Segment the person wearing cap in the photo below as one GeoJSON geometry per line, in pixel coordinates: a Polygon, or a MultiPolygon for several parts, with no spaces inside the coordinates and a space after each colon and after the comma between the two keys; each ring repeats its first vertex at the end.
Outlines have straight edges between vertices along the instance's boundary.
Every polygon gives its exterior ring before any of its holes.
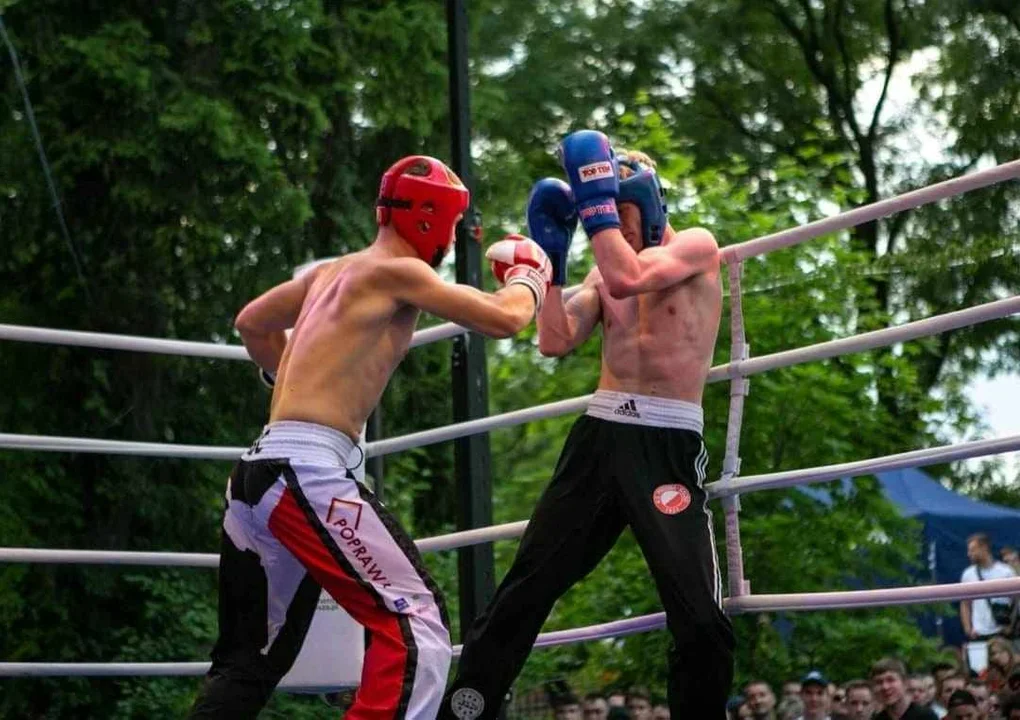
{"type": "Polygon", "coordinates": [[[831,720],[830,705],[829,682],[819,670],[813,670],[802,678],[800,695],[803,706],[803,713],[798,720],[831,720]]]}
{"type": "Polygon", "coordinates": [[[938,720],[938,716],[930,709],[922,707],[913,702],[906,690],[906,668],[902,662],[894,658],[883,658],[871,666],[870,678],[877,701],[883,709],[875,715],[873,720],[938,720]]]}
{"type": "Polygon", "coordinates": [[[950,696],[947,702],[948,716],[949,720],[986,720],[986,714],[981,711],[978,706],[978,702],[974,695],[966,690],[960,689],[954,691],[950,696]]]}

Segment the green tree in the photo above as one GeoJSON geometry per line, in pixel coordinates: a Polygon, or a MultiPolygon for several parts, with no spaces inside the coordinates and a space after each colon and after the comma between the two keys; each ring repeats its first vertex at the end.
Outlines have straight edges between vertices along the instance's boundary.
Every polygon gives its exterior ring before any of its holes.
{"type": "MultiPolygon", "coordinates": [[[[0,308],[5,322],[200,340],[235,341],[231,320],[242,304],[305,261],[363,246],[374,231],[371,208],[379,173],[397,154],[425,150],[446,137],[443,15],[433,3],[258,2],[227,0],[209,3],[181,0],[156,6],[4,2],[4,20],[20,59],[70,231],[71,249],[59,233],[13,72],[1,74],[5,113],[0,120],[0,225],[8,252],[0,254],[0,308]],[[413,65],[416,81],[399,81],[413,65]]],[[[19,380],[0,405],[4,429],[17,432],[227,445],[246,444],[264,419],[267,397],[239,364],[12,344],[4,349],[4,371],[19,380]]],[[[0,537],[5,545],[206,551],[216,549],[226,464],[78,455],[7,453],[0,458],[6,483],[0,484],[0,537]]],[[[207,655],[215,627],[213,575],[202,571],[173,572],[85,567],[6,566],[0,592],[2,653],[7,660],[193,660],[207,655]]],[[[22,717],[126,717],[181,714],[196,686],[195,680],[119,682],[21,680],[5,684],[0,714],[22,717]]],[[[416,466],[448,468],[447,449],[421,451],[391,476],[395,499],[419,476],[416,466]]],[[[444,375],[446,348],[419,351],[409,375],[444,375]]],[[[448,421],[448,392],[437,385],[417,418],[436,425],[448,421]]],[[[406,416],[388,412],[394,431],[400,432],[406,416]]],[[[419,399],[429,390],[424,381],[414,388],[419,399]]],[[[440,506],[452,518],[453,504],[440,506]]]]}
{"type": "MultiPolygon", "coordinates": [[[[448,142],[444,20],[441,3],[231,0],[107,5],[4,1],[4,20],[18,50],[70,231],[70,249],[56,223],[13,72],[0,75],[0,237],[0,318],[9,323],[233,342],[231,319],[243,303],[305,261],[361,247],[373,237],[372,207],[379,175],[397,156],[418,151],[444,157],[448,142]]],[[[517,2],[482,0],[470,5],[476,197],[492,239],[522,226],[525,193],[536,178],[561,172],[551,150],[570,128],[597,127],[660,158],[675,226],[705,224],[727,245],[1016,154],[1017,136],[1007,112],[1018,89],[999,68],[1017,52],[1016,12],[1001,2],[792,2],[517,2]],[[939,49],[919,74],[917,105],[893,112],[891,91],[898,68],[939,49]],[[923,121],[960,127],[934,161],[903,145],[923,121]]],[[[746,264],[744,309],[754,354],[760,355],[997,297],[1017,286],[1015,187],[1006,186],[820,240],[746,264]]],[[[1003,321],[895,349],[807,365],[754,378],[741,442],[745,475],[899,451],[950,437],[975,423],[962,388],[975,373],[1016,368],[1016,324],[1003,321]]],[[[267,398],[237,364],[29,345],[7,345],[3,365],[11,384],[0,407],[0,428],[12,432],[237,445],[247,442],[263,420],[267,398]]],[[[0,460],[0,543],[20,546],[209,551],[216,547],[225,464],[7,451],[0,460]]],[[[6,660],[191,660],[207,654],[215,623],[213,575],[199,571],[12,565],[0,568],[0,647],[6,660]]],[[[747,567],[756,592],[802,591],[900,579],[917,553],[912,530],[864,479],[823,505],[796,491],[748,496],[742,513],[747,567]]],[[[929,652],[903,610],[801,615],[787,638],[777,617],[738,618],[739,674],[782,674],[818,663],[834,673],[894,648],[929,652]]],[[[14,717],[128,717],[182,714],[197,684],[190,679],[7,681],[0,713],[14,717]]],[[[557,362],[538,357],[531,333],[489,346],[493,412],[590,392],[598,375],[598,340],[557,362]]],[[[521,685],[564,674],[587,686],[638,681],[661,687],[666,635],[654,634],[534,653],[521,685]]],[[[497,522],[525,518],[546,481],[572,417],[492,433],[497,522]]],[[[386,499],[416,537],[453,529],[452,449],[446,444],[387,457],[386,499]]],[[[589,624],[659,609],[634,541],[626,536],[601,567],[557,606],[547,629],[589,624]]],[[[412,351],[383,399],[385,436],[449,423],[449,347],[441,344],[412,351]]],[[[707,440],[718,469],[728,391],[720,384],[706,393],[707,440]]],[[[293,718],[333,715],[318,701],[277,697],[272,708],[293,718]]],[[[426,558],[451,599],[457,594],[453,553],[426,558]]],[[[716,361],[726,361],[729,332],[725,321],[716,361]]],[[[499,543],[497,561],[505,569],[514,544],[499,543]]],[[[592,260],[585,251],[573,267],[575,281],[592,260]]]]}

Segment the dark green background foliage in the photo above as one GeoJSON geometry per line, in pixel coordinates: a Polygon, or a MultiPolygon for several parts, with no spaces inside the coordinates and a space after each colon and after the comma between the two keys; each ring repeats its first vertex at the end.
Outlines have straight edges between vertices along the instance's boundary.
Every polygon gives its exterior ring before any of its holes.
{"type": "MultiPolygon", "coordinates": [[[[419,152],[449,157],[445,9],[439,1],[342,2],[338,0],[2,1],[0,9],[21,63],[68,224],[72,248],[60,234],[10,60],[0,60],[0,322],[233,343],[232,318],[247,299],[290,275],[295,264],[364,246],[373,236],[372,203],[381,171],[398,156],[419,152]]],[[[673,226],[706,225],[726,245],[1020,155],[1015,68],[1020,54],[1020,14],[1011,3],[901,0],[699,0],[470,2],[475,195],[491,240],[521,227],[523,201],[533,180],[559,171],[551,149],[569,129],[592,126],[657,157],[669,187],[673,226]]],[[[744,272],[746,329],[756,356],[1004,297],[1019,284],[1016,184],[1006,184],[750,261],[744,272]]],[[[770,373],[753,380],[742,437],[743,473],[769,472],[908,450],[983,432],[965,389],[974,376],[1017,370],[1017,323],[1002,320],[899,347],[770,373]]],[[[245,364],[8,343],[0,349],[6,387],[0,407],[0,431],[201,444],[244,445],[264,422],[267,398],[245,364]]],[[[0,452],[0,545],[214,552],[227,464],[90,455],[0,452]]],[[[0,568],[0,658],[6,661],[179,661],[205,658],[215,632],[214,574],[205,570],[11,565],[0,568]]],[[[794,491],[751,495],[742,501],[745,561],[755,592],[809,591],[905,580],[918,556],[917,527],[899,518],[866,477],[829,507],[794,491]]],[[[863,674],[870,659],[893,651],[921,663],[936,650],[913,629],[908,609],[800,615],[785,641],[775,616],[738,617],[738,681],[760,675],[776,681],[818,665],[839,679],[863,674]]],[[[2,680],[0,717],[117,718],[181,716],[198,679],[2,680]]],[[[591,392],[598,373],[599,340],[558,361],[539,358],[531,329],[512,341],[488,344],[493,413],[591,392]]],[[[568,677],[580,689],[638,682],[662,691],[667,636],[654,634],[533,653],[519,686],[525,690],[550,677],[568,677]]],[[[524,519],[545,483],[572,418],[565,417],[492,434],[496,520],[524,519]]],[[[628,534],[603,565],[559,603],[547,627],[557,629],[659,610],[650,578],[628,534]]],[[[387,501],[416,537],[454,529],[452,449],[444,444],[386,458],[387,501]]],[[[412,351],[382,401],[386,436],[449,423],[449,345],[442,343],[412,351]]],[[[1020,504],[1006,465],[934,468],[947,483],[999,502],[1020,504]]],[[[720,384],[706,391],[707,439],[719,474],[729,390],[720,384]]],[[[267,717],[334,717],[319,699],[277,696],[267,717]]],[[[455,555],[427,557],[442,586],[456,599],[455,555]]],[[[500,573],[512,558],[513,542],[495,547],[500,573]]],[[[723,322],[717,361],[727,360],[728,324],[723,322]]],[[[571,272],[576,283],[592,261],[586,251],[571,272]]]]}

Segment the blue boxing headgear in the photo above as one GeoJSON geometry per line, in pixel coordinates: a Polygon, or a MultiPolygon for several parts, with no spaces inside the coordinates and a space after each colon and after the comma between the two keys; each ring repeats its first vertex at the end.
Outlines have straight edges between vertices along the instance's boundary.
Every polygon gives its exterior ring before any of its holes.
{"type": "Polygon", "coordinates": [[[618,156],[617,161],[620,166],[626,166],[632,170],[634,174],[620,181],[617,203],[631,203],[637,206],[641,215],[643,249],[660,245],[662,241],[667,223],[666,208],[663,189],[655,170],[644,166],[640,163],[625,156],[618,156]]]}

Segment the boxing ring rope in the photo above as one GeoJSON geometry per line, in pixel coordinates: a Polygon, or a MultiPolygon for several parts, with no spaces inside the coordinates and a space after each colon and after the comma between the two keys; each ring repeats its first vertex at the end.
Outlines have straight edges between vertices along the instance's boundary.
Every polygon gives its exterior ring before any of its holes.
{"type": "MultiPolygon", "coordinates": [[[[708,382],[731,379],[731,419],[737,427],[728,427],[723,479],[705,487],[710,497],[731,503],[734,529],[739,530],[737,493],[786,487],[898,467],[913,467],[1020,449],[1020,436],[958,444],[828,466],[739,478],[739,427],[748,376],[769,370],[893,344],[1020,312],[1020,297],[1014,297],[870,333],[749,359],[744,337],[739,282],[741,260],[951,196],[1020,176],[1020,161],[1016,161],[946,181],[809,224],[722,249],[723,260],[730,264],[732,345],[730,363],[711,369],[708,382]]],[[[724,603],[730,613],[865,607],[965,599],[1020,593],[1020,578],[973,583],[876,590],[770,595],[751,595],[739,568],[737,592],[724,603]]],[[[243,346],[235,346],[0,325],[0,339],[75,345],[229,359],[247,359],[243,346]]],[[[245,448],[233,448],[1,434],[0,448],[35,450],[113,453],[234,460],[245,448]]],[[[581,397],[371,443],[366,455],[375,456],[584,409],[590,396],[581,397]]],[[[113,564],[214,567],[218,556],[183,553],[140,553],[0,548],[0,562],[80,562],[113,564]]],[[[193,663],[0,663],[0,676],[133,675],[201,675],[209,663],[193,663]]],[[[540,635],[536,648],[664,628],[664,613],[540,635]]],[[[424,539],[418,543],[422,550],[437,550],[520,535],[526,525],[525,521],[424,539]]],[[[466,330],[451,323],[416,332],[412,347],[461,334],[466,330]]]]}
{"type": "MultiPolygon", "coordinates": [[[[53,564],[93,564],[139,566],[195,567],[216,568],[219,564],[219,554],[211,553],[141,552],[135,551],[61,550],[0,547],[0,562],[23,562],[53,564]]],[[[512,539],[522,535],[528,521],[517,521],[504,524],[455,532],[414,541],[420,552],[436,552],[506,539],[512,539]]]]}
{"type": "MultiPolygon", "coordinates": [[[[723,248],[722,253],[725,262],[732,263],[800,243],[828,233],[848,228],[893,214],[1008,180],[1020,177],[1020,159],[951,179],[800,226],[723,248]]],[[[242,346],[39,328],[5,324],[0,324],[0,340],[5,340],[139,351],[220,359],[248,360],[247,353],[242,346]]],[[[415,332],[410,347],[418,346],[463,334],[466,330],[452,322],[415,332]]],[[[565,292],[577,291],[576,285],[565,292]]]]}
{"type": "Polygon", "coordinates": [[[1020,177],[1020,160],[1014,160],[984,170],[957,177],[853,209],[833,216],[741,243],[724,247],[721,252],[726,262],[735,262],[790,246],[833,232],[846,229],[900,212],[943,200],[964,193],[1020,177]]]}
{"type": "MultiPolygon", "coordinates": [[[[163,339],[139,336],[33,327],[0,323],[0,340],[117,350],[206,358],[251,361],[243,345],[163,339]]],[[[413,335],[410,347],[416,347],[454,337],[468,331],[455,323],[444,323],[436,326],[417,331],[413,335]]]]}
{"type": "MultiPolygon", "coordinates": [[[[892,327],[754,358],[724,364],[712,368],[708,376],[709,383],[747,376],[811,361],[828,359],[836,356],[870,350],[1020,313],[1020,295],[892,327]]],[[[43,451],[83,452],[197,459],[236,460],[248,447],[207,446],[0,433],[0,448],[43,451]]],[[[591,394],[573,398],[368,443],[365,448],[367,457],[379,456],[529,422],[583,411],[591,398],[591,394]]]]}
{"type": "MultiPolygon", "coordinates": [[[[1020,434],[1000,438],[941,446],[857,461],[746,477],[707,484],[705,488],[710,499],[723,499],[734,494],[789,487],[903,468],[918,467],[1020,450],[1020,434]]],[[[219,555],[213,554],[18,548],[0,548],[0,562],[65,563],[199,567],[216,567],[219,555]]],[[[451,533],[415,541],[421,552],[433,552],[517,537],[522,535],[528,521],[517,521],[504,524],[451,533]]]]}
{"type": "MultiPolygon", "coordinates": [[[[711,485],[716,490],[737,484],[743,487],[758,487],[734,482],[733,478],[739,474],[739,441],[744,401],[748,391],[746,376],[770,367],[768,362],[756,363],[748,359],[749,347],[745,341],[740,283],[742,260],[796,244],[829,233],[853,227],[926,204],[1020,176],[1020,160],[1015,160],[983,171],[951,179],[797,227],[724,248],[722,254],[729,267],[731,310],[731,393],[725,457],[720,481],[711,485]]],[[[742,546],[740,540],[739,514],[740,508],[739,496],[735,492],[721,495],[725,516],[728,582],[730,597],[737,598],[750,594],[750,583],[744,577],[742,546]]],[[[854,352],[872,333],[867,333],[846,339],[838,354],[854,352]]],[[[782,360],[783,352],[772,355],[773,361],[782,360]]],[[[890,344],[900,341],[891,339],[890,344]]]]}
{"type": "MultiPolygon", "coordinates": [[[[723,248],[722,253],[726,262],[735,262],[793,245],[832,232],[852,227],[899,212],[1011,179],[1020,178],[1020,160],[1015,160],[991,168],[954,178],[810,223],[723,248]]],[[[50,329],[0,324],[0,340],[5,340],[139,351],[220,359],[247,360],[249,356],[242,346],[50,329]]],[[[463,334],[466,330],[452,322],[415,332],[410,347],[418,346],[463,334]]]]}
{"type": "MultiPolygon", "coordinates": [[[[0,324],[0,340],[151,353],[213,359],[241,360],[250,361],[250,357],[243,345],[165,339],[140,336],[43,328],[9,324],[0,324]]],[[[455,337],[468,332],[466,328],[451,322],[415,331],[409,347],[414,348],[455,337]]],[[[568,300],[581,286],[575,286],[564,290],[564,298],[568,300]]]]}
{"type": "Polygon", "coordinates": [[[747,476],[742,478],[712,483],[706,486],[709,497],[715,499],[738,493],[782,488],[898,469],[938,464],[1020,450],[1020,434],[1000,438],[962,443],[912,451],[864,460],[797,470],[747,476]]]}
{"type": "MultiPolygon", "coordinates": [[[[748,595],[723,601],[725,609],[730,614],[770,611],[799,611],[861,608],[974,599],[990,596],[1020,594],[1020,577],[1010,579],[878,590],[760,595],[748,595]]],[[[197,676],[203,675],[211,666],[208,662],[146,663],[90,663],[0,662],[0,677],[46,677],[197,676]]],[[[601,639],[620,637],[662,629],[666,626],[665,613],[660,612],[626,619],[566,630],[541,633],[536,640],[534,648],[543,648],[601,639]]],[[[463,646],[457,644],[453,649],[454,658],[459,656],[463,646]]]]}

